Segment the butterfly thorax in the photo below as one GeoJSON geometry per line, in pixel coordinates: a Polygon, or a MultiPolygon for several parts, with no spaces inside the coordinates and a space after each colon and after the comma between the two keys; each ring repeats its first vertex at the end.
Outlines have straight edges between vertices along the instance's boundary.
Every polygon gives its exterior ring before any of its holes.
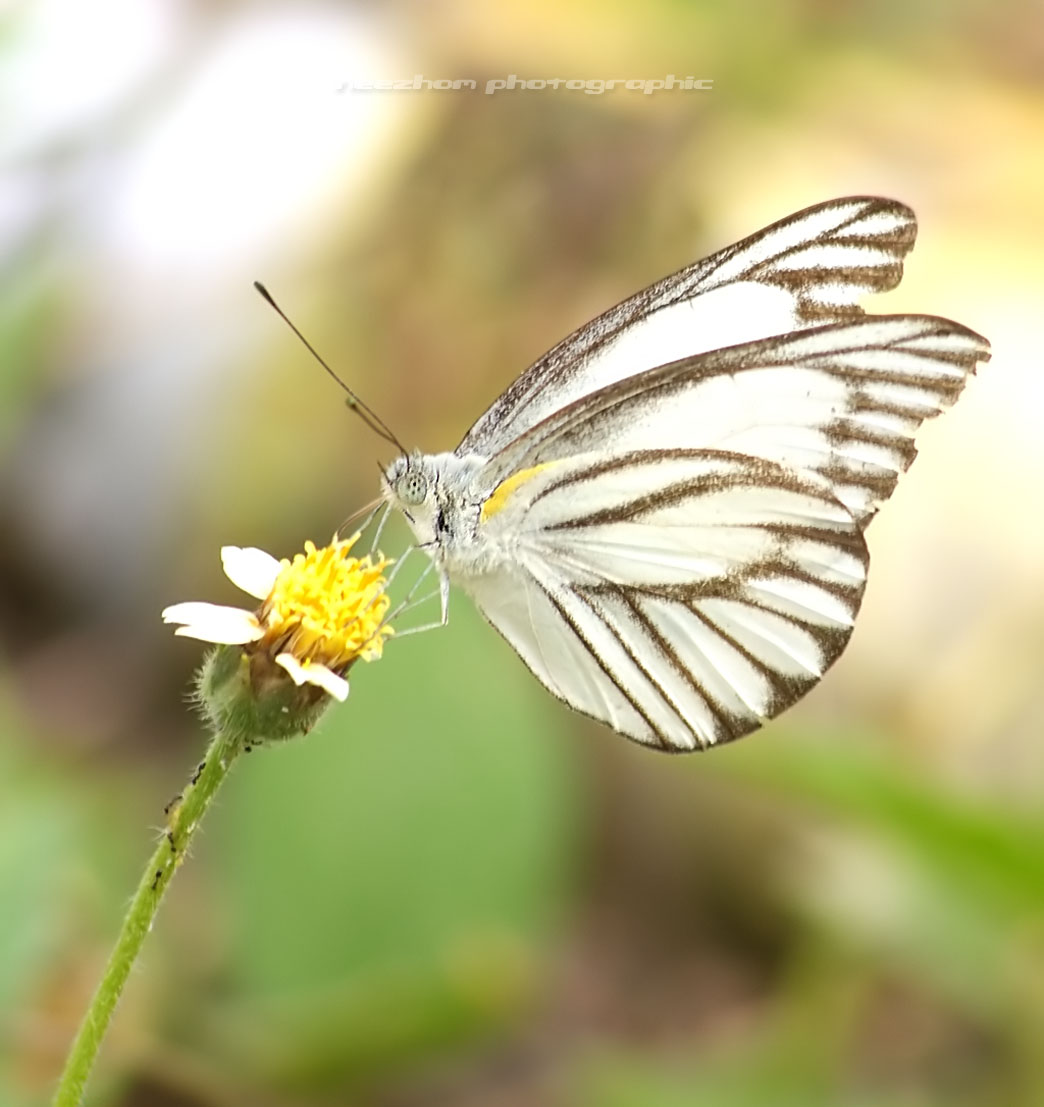
{"type": "Polygon", "coordinates": [[[427,455],[416,453],[396,458],[384,475],[384,494],[390,505],[402,512],[421,547],[439,567],[457,580],[493,570],[506,559],[507,553],[495,543],[477,541],[481,520],[482,507],[492,491],[483,478],[488,459],[474,453],[461,457],[453,453],[427,455]]]}

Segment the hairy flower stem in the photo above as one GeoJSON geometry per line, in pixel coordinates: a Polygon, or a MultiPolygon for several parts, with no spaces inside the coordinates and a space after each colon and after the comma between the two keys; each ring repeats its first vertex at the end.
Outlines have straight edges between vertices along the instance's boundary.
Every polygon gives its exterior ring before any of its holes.
{"type": "Polygon", "coordinates": [[[72,1045],[52,1103],[53,1107],[78,1107],[82,1100],[85,1086],[118,1001],[168,885],[184,857],[203,816],[236,757],[244,747],[242,736],[227,730],[218,732],[182,794],[168,809],[168,829],[148,863],[124,920],[118,939],[72,1045]]]}

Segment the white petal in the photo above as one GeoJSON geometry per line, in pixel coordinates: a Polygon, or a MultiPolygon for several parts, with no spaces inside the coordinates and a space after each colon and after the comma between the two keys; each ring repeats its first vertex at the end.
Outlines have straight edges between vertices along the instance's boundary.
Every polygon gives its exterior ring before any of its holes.
{"type": "Polygon", "coordinates": [[[349,693],[349,685],[347,680],[320,664],[312,664],[308,670],[310,683],[318,686],[340,702],[344,702],[347,698],[349,693]]]}
{"type": "Polygon", "coordinates": [[[221,644],[242,644],[257,640],[264,635],[253,613],[242,609],[200,602],[188,602],[167,607],[162,613],[163,622],[184,624],[175,631],[176,635],[190,637],[221,644]]]}
{"type": "Polygon", "coordinates": [[[277,655],[275,659],[276,663],[283,667],[297,685],[301,685],[308,679],[306,669],[292,654],[284,653],[277,655]]]}
{"type": "Polygon", "coordinates": [[[277,576],[282,567],[280,562],[265,551],[255,547],[243,548],[232,546],[224,546],[221,550],[222,561],[224,570],[229,579],[239,588],[258,599],[264,600],[269,594],[277,576]]]}
{"type": "Polygon", "coordinates": [[[347,681],[320,663],[307,662],[302,664],[292,654],[282,653],[275,658],[276,663],[285,669],[298,686],[306,682],[318,686],[342,703],[348,696],[349,686],[347,681]]]}

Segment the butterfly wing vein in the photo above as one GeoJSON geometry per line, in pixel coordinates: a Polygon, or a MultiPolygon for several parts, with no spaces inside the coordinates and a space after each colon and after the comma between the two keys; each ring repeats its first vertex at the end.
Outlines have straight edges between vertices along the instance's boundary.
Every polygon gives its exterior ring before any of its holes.
{"type": "Polygon", "coordinates": [[[859,527],[826,490],[771,463],[722,451],[637,451],[607,459],[601,454],[575,457],[549,467],[522,486],[503,512],[490,521],[490,539],[518,541],[509,571],[464,582],[483,612],[551,691],[573,707],[638,740],[670,751],[703,748],[742,736],[786,708],[818,680],[846,643],[862,596],[867,557],[859,527]]]}

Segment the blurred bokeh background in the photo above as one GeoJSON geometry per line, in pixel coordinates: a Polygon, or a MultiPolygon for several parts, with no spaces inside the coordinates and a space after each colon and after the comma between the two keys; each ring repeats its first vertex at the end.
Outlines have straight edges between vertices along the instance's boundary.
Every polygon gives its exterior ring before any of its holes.
{"type": "Polygon", "coordinates": [[[466,1106],[1029,1107],[1044,1102],[1044,705],[1044,448],[1040,326],[1044,232],[1044,14],[1033,4],[786,0],[762,5],[609,2],[280,4],[40,0],[5,6],[0,57],[0,1103],[18,1107],[44,1102],[150,846],[204,742],[184,695],[200,650],[159,625],[160,607],[187,598],[237,603],[217,557],[224,542],[290,554],[372,498],[385,449],[344,408],[341,395],[250,287],[261,277],[324,354],[408,444],[447,450],[516,373],[573,327],[639,287],[804,205],[851,192],[897,196],[918,211],[922,232],[901,288],[868,306],[949,315],[989,336],[996,352],[955,410],[922,432],[922,455],[868,534],[875,566],[853,645],[817,691],[765,732],[705,756],[670,759],[628,744],[556,705],[459,595],[447,629],[394,642],[382,663],[355,669],[352,698],[305,741],[255,754],[237,767],[170,895],[113,1026],[88,1097],[98,1107],[466,1106]],[[508,78],[710,78],[712,91],[482,91],[508,78]],[[346,82],[414,77],[476,80],[476,91],[351,91],[346,82]]]}

